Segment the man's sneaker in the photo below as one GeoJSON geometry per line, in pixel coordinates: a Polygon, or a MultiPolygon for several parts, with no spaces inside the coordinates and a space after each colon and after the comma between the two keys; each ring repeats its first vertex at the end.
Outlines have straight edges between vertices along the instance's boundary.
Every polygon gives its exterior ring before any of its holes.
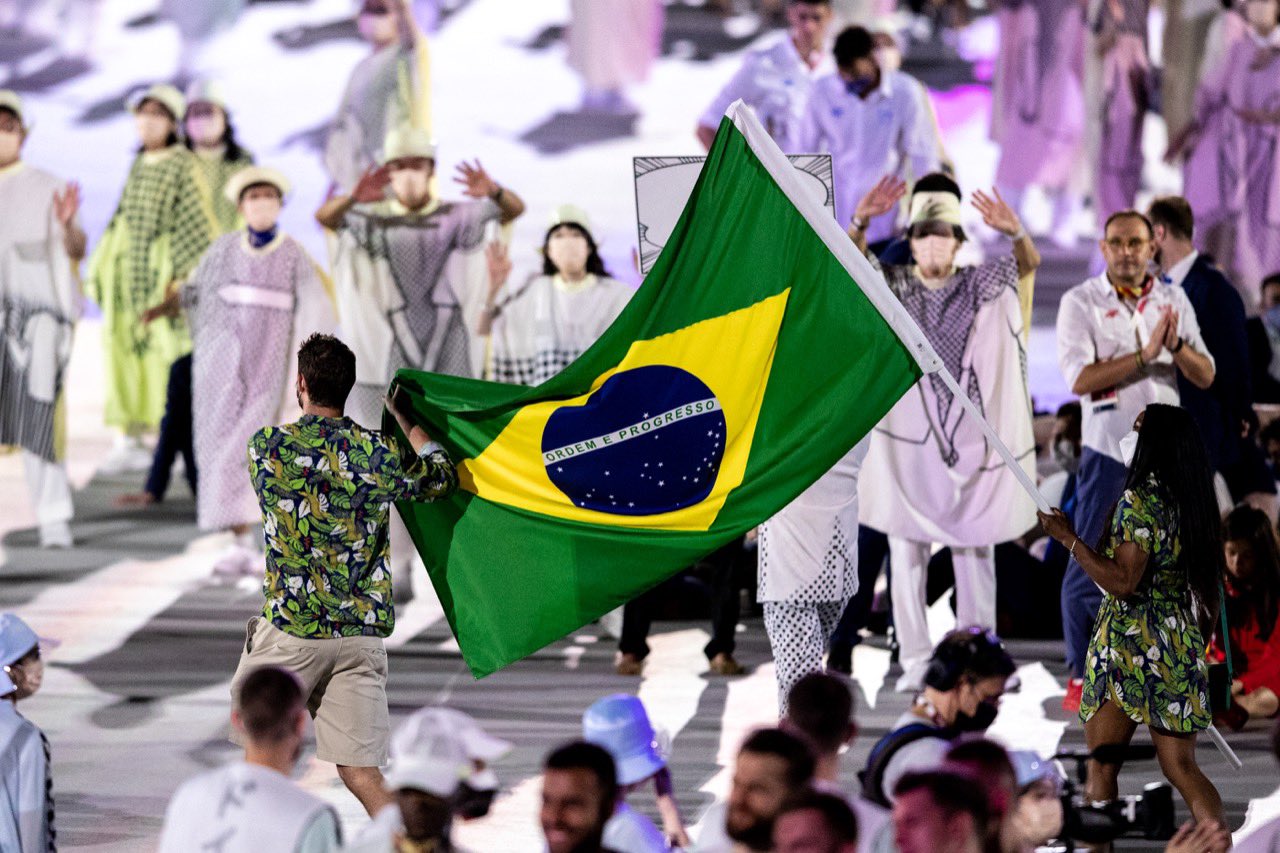
{"type": "Polygon", "coordinates": [[[112,450],[98,467],[98,473],[105,475],[113,475],[148,471],[151,466],[153,454],[138,438],[123,438],[118,440],[112,450]]]}
{"type": "Polygon", "coordinates": [[[615,670],[618,675],[627,676],[640,676],[643,670],[643,660],[631,654],[619,652],[615,660],[615,670]]]}
{"type": "Polygon", "coordinates": [[[1065,712],[1073,714],[1078,714],[1080,710],[1082,699],[1082,694],[1084,681],[1080,678],[1071,678],[1068,682],[1065,695],[1062,701],[1062,708],[1065,712]]]}
{"type": "Polygon", "coordinates": [[[45,549],[70,549],[75,545],[68,522],[53,522],[41,525],[39,533],[40,548],[45,549]]]}
{"type": "Polygon", "coordinates": [[[746,670],[732,655],[721,653],[714,656],[709,662],[709,669],[712,673],[723,676],[736,676],[743,675],[746,670]]]}

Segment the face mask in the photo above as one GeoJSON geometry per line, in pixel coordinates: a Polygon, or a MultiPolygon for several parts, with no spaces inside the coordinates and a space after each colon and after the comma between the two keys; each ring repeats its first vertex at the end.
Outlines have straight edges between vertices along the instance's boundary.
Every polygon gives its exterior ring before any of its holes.
{"type": "Polygon", "coordinates": [[[430,176],[426,170],[414,168],[402,168],[393,170],[390,177],[390,183],[394,194],[398,201],[406,207],[413,209],[421,208],[429,199],[429,188],[430,176]]]}
{"type": "Polygon", "coordinates": [[[144,145],[162,143],[168,135],[171,129],[171,123],[167,118],[147,113],[140,113],[135,115],[135,125],[139,139],[144,145]]]}
{"type": "Polygon", "coordinates": [[[585,270],[589,255],[589,247],[587,241],[581,234],[574,232],[567,234],[557,234],[552,236],[548,242],[547,255],[552,264],[562,273],[577,274],[585,270]]]}
{"type": "Polygon", "coordinates": [[[1051,451],[1052,457],[1057,465],[1069,473],[1074,474],[1079,468],[1079,450],[1070,440],[1063,438],[1055,442],[1051,451]]]}
{"type": "Polygon", "coordinates": [[[242,201],[240,206],[241,212],[247,226],[256,231],[262,232],[270,230],[277,223],[281,208],[281,201],[272,197],[252,198],[242,201]]]}
{"type": "Polygon", "coordinates": [[[959,245],[955,237],[948,237],[936,235],[929,235],[911,239],[910,244],[912,253],[923,278],[937,279],[948,276],[951,272],[959,245]]]}
{"type": "Polygon", "coordinates": [[[846,89],[848,93],[860,97],[870,91],[875,84],[875,76],[862,75],[855,77],[851,80],[846,80],[846,89]]]}
{"type": "Polygon", "coordinates": [[[358,15],[357,25],[362,38],[375,45],[388,44],[396,39],[396,25],[393,15],[389,13],[379,14],[366,14],[358,15]]]}
{"type": "Polygon", "coordinates": [[[1274,330],[1280,330],[1280,303],[1267,309],[1264,313],[1264,321],[1274,330]]]}
{"type": "Polygon", "coordinates": [[[186,133],[197,146],[216,146],[221,142],[226,130],[226,124],[219,110],[210,115],[191,116],[186,121],[186,133]]]}
{"type": "Polygon", "coordinates": [[[955,721],[950,728],[965,733],[974,732],[985,732],[994,722],[999,711],[995,704],[988,702],[980,702],[974,714],[970,715],[963,712],[957,713],[955,721]]]}
{"type": "Polygon", "coordinates": [[[21,136],[18,132],[0,131],[0,164],[7,164],[16,161],[19,157],[21,145],[21,136]]]}
{"type": "Polygon", "coordinates": [[[1119,441],[1119,448],[1125,468],[1131,467],[1135,456],[1139,440],[1139,436],[1137,432],[1132,430],[1119,441]]]}

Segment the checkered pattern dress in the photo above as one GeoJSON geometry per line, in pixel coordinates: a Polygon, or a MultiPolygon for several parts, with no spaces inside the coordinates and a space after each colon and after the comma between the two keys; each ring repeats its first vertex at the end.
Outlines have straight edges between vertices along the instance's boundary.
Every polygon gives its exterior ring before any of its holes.
{"type": "Polygon", "coordinates": [[[226,198],[224,191],[228,181],[237,172],[253,164],[253,157],[243,150],[237,158],[229,160],[221,155],[208,157],[197,153],[193,159],[195,167],[194,173],[198,186],[210,199],[218,234],[224,234],[237,229],[239,222],[238,205],[226,198]]]}
{"type": "Polygon", "coordinates": [[[195,155],[176,144],[160,152],[140,154],[134,161],[115,214],[91,258],[87,292],[103,310],[107,367],[107,423],[120,426],[155,426],[162,415],[169,365],[191,347],[182,319],[156,321],[144,327],[138,320],[140,314],[163,299],[169,282],[183,280],[195,266],[217,230],[210,198],[202,191],[195,175],[195,155]]]}

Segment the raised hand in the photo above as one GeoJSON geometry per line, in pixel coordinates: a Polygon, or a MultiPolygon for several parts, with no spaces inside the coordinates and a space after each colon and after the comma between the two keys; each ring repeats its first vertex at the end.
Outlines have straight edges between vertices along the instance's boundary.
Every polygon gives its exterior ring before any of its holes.
{"type": "Polygon", "coordinates": [[[463,186],[463,192],[468,196],[476,199],[494,196],[498,191],[499,186],[488,174],[478,159],[472,165],[463,160],[457,167],[457,172],[454,177],[454,182],[463,186]]]}
{"type": "Polygon", "coordinates": [[[1177,347],[1179,339],[1179,312],[1173,309],[1169,309],[1164,316],[1167,322],[1167,326],[1163,341],[1164,347],[1167,349],[1172,350],[1177,347]]]}
{"type": "Polygon", "coordinates": [[[489,284],[490,300],[494,297],[505,283],[512,269],[513,264],[510,259],[507,247],[499,241],[493,241],[486,246],[485,255],[489,276],[489,284]]]}
{"type": "Polygon", "coordinates": [[[70,224],[78,211],[80,204],[80,185],[73,181],[67,183],[63,191],[55,191],[53,198],[53,209],[58,222],[65,228],[70,224]]]}
{"type": "Polygon", "coordinates": [[[895,176],[890,175],[882,178],[873,187],[858,203],[855,209],[854,216],[864,223],[893,209],[906,193],[906,183],[895,176]]]}
{"type": "Polygon", "coordinates": [[[357,183],[351,194],[351,198],[358,203],[373,203],[384,200],[385,191],[390,181],[389,169],[385,166],[372,167],[364,172],[357,183]]]}
{"type": "Polygon", "coordinates": [[[997,189],[993,187],[991,197],[980,190],[973,192],[972,203],[988,226],[1010,237],[1014,236],[1023,230],[1022,224],[1017,214],[1005,201],[997,189]]]}

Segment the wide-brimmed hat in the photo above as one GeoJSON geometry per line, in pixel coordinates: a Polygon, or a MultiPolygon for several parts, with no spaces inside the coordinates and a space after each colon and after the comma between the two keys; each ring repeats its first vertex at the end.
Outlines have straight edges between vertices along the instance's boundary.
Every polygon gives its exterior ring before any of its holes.
{"type": "Polygon", "coordinates": [[[656,735],[643,704],[638,697],[628,694],[615,694],[600,699],[587,709],[583,717],[583,732],[585,740],[602,747],[614,758],[618,785],[628,785],[647,779],[666,766],[666,760],[659,751],[656,735]]]}
{"type": "Polygon", "coordinates": [[[155,101],[165,108],[176,122],[180,122],[186,112],[186,100],[180,91],[172,85],[166,84],[154,84],[134,94],[128,100],[128,107],[131,112],[136,113],[144,101],[149,100],[155,101]]]}
{"type": "Polygon", "coordinates": [[[291,186],[287,178],[279,171],[273,168],[260,166],[250,166],[235,172],[227,182],[224,191],[225,197],[234,204],[239,204],[242,193],[249,187],[260,184],[266,184],[276,187],[280,192],[282,199],[288,196],[291,186]]]}
{"type": "Polygon", "coordinates": [[[385,137],[381,160],[382,165],[401,159],[415,158],[436,159],[437,148],[435,143],[427,132],[420,127],[404,126],[390,130],[385,137]]]}
{"type": "Polygon", "coordinates": [[[30,130],[30,126],[24,114],[22,97],[14,90],[0,89],[0,107],[12,111],[17,117],[24,131],[30,130]]]}
{"type": "Polygon", "coordinates": [[[224,89],[219,82],[211,79],[201,79],[190,82],[185,93],[185,105],[188,110],[194,103],[208,103],[226,111],[226,101],[224,89]]]}
{"type": "Polygon", "coordinates": [[[443,798],[452,796],[463,782],[476,789],[497,789],[497,779],[490,770],[476,771],[475,762],[489,763],[507,754],[513,745],[509,742],[488,734],[469,716],[452,708],[428,707],[415,712],[398,727],[390,742],[391,763],[386,776],[386,786],[392,789],[410,788],[427,792],[443,798]]]}
{"type": "Polygon", "coordinates": [[[38,647],[50,648],[58,645],[55,641],[39,637],[26,622],[12,612],[0,613],[0,666],[10,666],[38,647]]]}

